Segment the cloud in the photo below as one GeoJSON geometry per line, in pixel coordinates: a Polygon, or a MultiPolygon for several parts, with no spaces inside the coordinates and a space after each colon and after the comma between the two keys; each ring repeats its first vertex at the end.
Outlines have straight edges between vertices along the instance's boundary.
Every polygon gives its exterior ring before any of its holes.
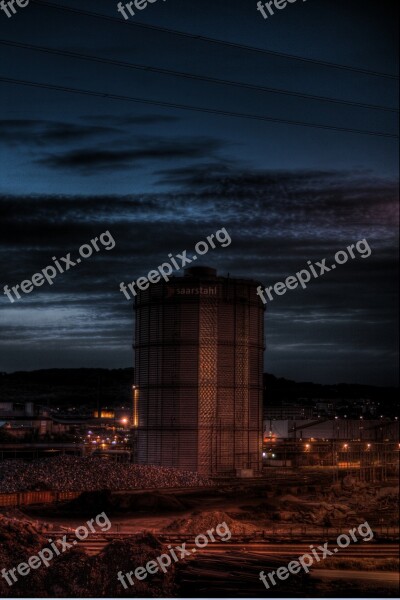
{"type": "Polygon", "coordinates": [[[118,132],[118,130],[109,126],[95,125],[85,125],[77,123],[53,121],[20,119],[16,120],[0,120],[0,140],[4,143],[12,144],[37,145],[53,144],[83,141],[101,135],[118,132]]]}
{"type": "Polygon", "coordinates": [[[97,123],[102,122],[106,122],[111,125],[122,127],[125,127],[129,125],[143,125],[147,126],[152,125],[161,125],[180,121],[180,117],[165,115],[153,114],[133,116],[131,115],[127,115],[117,116],[109,114],[103,115],[89,115],[82,117],[84,121],[93,121],[97,123]]]}
{"type": "Polygon", "coordinates": [[[132,126],[145,127],[172,123],[178,121],[177,117],[165,115],[148,114],[139,116],[88,115],[75,122],[67,121],[56,121],[40,119],[12,119],[8,120],[0,119],[0,143],[11,145],[25,145],[39,146],[86,142],[91,139],[103,136],[103,139],[110,139],[116,135],[131,133],[132,126]]]}
{"type": "Polygon", "coordinates": [[[201,262],[216,267],[221,274],[250,277],[269,287],[306,267],[308,261],[333,260],[334,253],[365,237],[372,248],[372,255],[364,260],[359,256],[310,283],[305,290],[292,290],[268,303],[266,314],[267,363],[269,371],[299,379],[333,381],[346,380],[376,382],[395,381],[396,321],[396,275],[398,264],[396,248],[396,184],[361,173],[305,171],[293,172],[271,172],[235,171],[234,164],[210,162],[159,173],[162,178],[181,182],[175,191],[121,196],[0,196],[1,286],[19,283],[52,262],[52,256],[76,255],[80,246],[109,229],[117,244],[110,252],[103,250],[57,278],[53,287],[39,288],[12,306],[4,295],[0,301],[7,310],[7,323],[2,324],[7,338],[24,352],[30,347],[44,357],[50,338],[56,339],[65,356],[70,356],[75,343],[101,356],[101,339],[113,346],[118,356],[129,360],[133,326],[131,305],[119,291],[119,283],[135,280],[168,259],[168,255],[193,250],[195,244],[225,226],[233,240],[231,245],[208,253],[201,262]],[[348,365],[352,359],[356,367],[352,375],[348,365]],[[53,318],[43,321],[43,310],[53,318]]]}
{"type": "Polygon", "coordinates": [[[206,157],[220,149],[222,145],[218,140],[191,138],[173,140],[142,138],[137,140],[137,144],[133,147],[117,150],[99,149],[95,146],[50,155],[37,161],[39,163],[52,168],[72,169],[85,173],[91,173],[98,170],[123,169],[138,166],[145,161],[160,161],[197,159],[206,157]]]}

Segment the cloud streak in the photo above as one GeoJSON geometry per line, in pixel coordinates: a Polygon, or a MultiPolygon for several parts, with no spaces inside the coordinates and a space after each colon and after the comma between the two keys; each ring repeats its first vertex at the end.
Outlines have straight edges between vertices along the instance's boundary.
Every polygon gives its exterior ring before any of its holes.
{"type": "MultiPolygon", "coordinates": [[[[38,289],[14,306],[8,305],[4,295],[1,301],[6,317],[3,321],[4,334],[21,353],[20,368],[33,367],[30,349],[44,356],[54,348],[51,340],[58,340],[60,356],[69,357],[75,345],[85,348],[83,365],[93,365],[95,355],[99,366],[110,364],[110,346],[116,351],[111,366],[131,365],[132,307],[119,292],[119,282],[135,280],[165,260],[169,254],[192,249],[195,243],[215,231],[216,224],[226,227],[232,238],[231,246],[207,256],[207,262],[221,273],[255,278],[265,285],[272,285],[303,268],[308,260],[333,259],[335,252],[366,237],[374,253],[367,259],[357,258],[316,280],[304,290],[296,290],[276,299],[267,306],[266,327],[267,338],[266,369],[296,379],[382,383],[395,381],[395,282],[397,266],[395,217],[397,209],[395,183],[376,179],[364,173],[328,172],[257,172],[242,170],[236,174],[234,165],[214,163],[162,172],[158,175],[176,186],[176,191],[124,196],[1,196],[0,203],[3,274],[1,285],[12,285],[30,276],[52,262],[51,257],[77,253],[79,246],[109,228],[117,244],[112,252],[95,255],[59,278],[51,290],[38,289]],[[352,359],[357,364],[352,376],[347,366],[352,359]],[[43,306],[48,316],[43,320],[43,306]]],[[[14,351],[1,368],[8,368],[14,351]]]]}

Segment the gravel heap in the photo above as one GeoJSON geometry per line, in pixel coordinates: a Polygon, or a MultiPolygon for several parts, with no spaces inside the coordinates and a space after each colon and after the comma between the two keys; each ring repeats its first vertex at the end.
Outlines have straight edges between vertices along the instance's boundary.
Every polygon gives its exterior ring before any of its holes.
{"type": "Polygon", "coordinates": [[[94,491],[104,489],[121,490],[155,488],[188,487],[204,487],[213,485],[210,480],[193,472],[158,466],[130,464],[117,464],[113,462],[104,460],[100,457],[85,457],[60,456],[27,462],[20,460],[9,460],[0,462],[0,493],[9,493],[39,489],[45,489],[57,491],[94,491]]]}
{"type": "MultiPolygon", "coordinates": [[[[8,598],[85,597],[168,597],[173,596],[174,564],[164,573],[149,574],[145,580],[140,581],[134,578],[135,585],[125,590],[117,578],[118,571],[126,573],[155,559],[165,551],[164,547],[152,534],[138,534],[128,539],[113,542],[105,547],[99,555],[89,556],[78,546],[66,551],[51,561],[49,567],[42,566],[23,577],[16,573],[19,580],[10,587],[4,578],[0,578],[0,597],[8,598]]],[[[44,548],[49,546],[48,540],[38,532],[34,525],[27,520],[9,519],[0,514],[0,570],[4,567],[7,571],[18,566],[22,562],[26,562],[44,548]]]]}

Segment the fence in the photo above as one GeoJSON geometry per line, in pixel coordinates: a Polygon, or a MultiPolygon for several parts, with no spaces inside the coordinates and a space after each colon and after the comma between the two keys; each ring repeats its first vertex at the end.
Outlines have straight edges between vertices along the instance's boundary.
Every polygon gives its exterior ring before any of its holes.
{"type": "Polygon", "coordinates": [[[79,496],[82,492],[65,492],[43,491],[30,491],[26,492],[22,492],[7,494],[0,494],[0,507],[7,507],[29,505],[33,504],[52,503],[75,498],[79,496]]]}

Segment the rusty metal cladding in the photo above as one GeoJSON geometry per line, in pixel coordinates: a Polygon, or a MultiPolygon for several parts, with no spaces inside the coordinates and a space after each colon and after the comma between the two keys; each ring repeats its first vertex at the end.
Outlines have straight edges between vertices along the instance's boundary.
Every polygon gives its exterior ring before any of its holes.
{"type": "Polygon", "coordinates": [[[262,384],[264,341],[264,306],[256,293],[258,281],[217,276],[216,270],[203,267],[187,269],[184,276],[152,284],[144,291],[139,291],[135,301],[136,322],[135,331],[135,381],[138,399],[138,461],[143,464],[152,464],[177,467],[211,475],[256,474],[260,470],[262,434],[262,384]]]}

